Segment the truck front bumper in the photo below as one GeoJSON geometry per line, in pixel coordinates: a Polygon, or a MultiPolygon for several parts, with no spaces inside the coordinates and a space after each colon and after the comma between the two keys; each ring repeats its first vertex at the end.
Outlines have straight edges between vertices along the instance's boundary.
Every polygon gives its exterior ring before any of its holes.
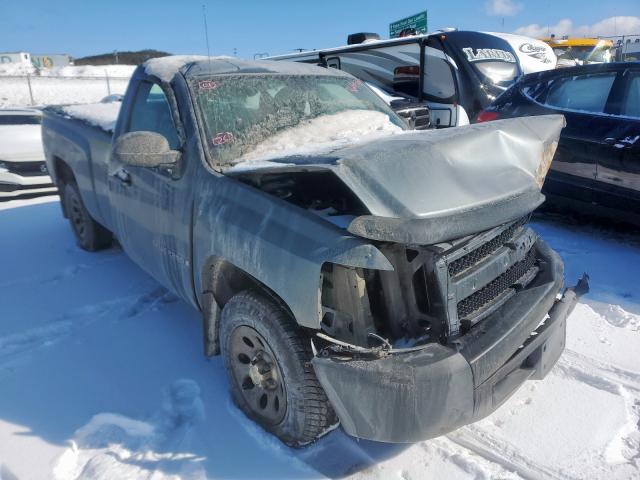
{"type": "Polygon", "coordinates": [[[399,443],[414,442],[439,436],[489,415],[511,396],[523,382],[529,379],[542,379],[554,365],[564,349],[566,332],[566,319],[575,306],[578,297],[588,289],[586,277],[557,300],[563,281],[563,264],[557,254],[540,241],[536,246],[541,259],[540,272],[532,284],[515,295],[504,305],[452,345],[430,344],[419,350],[392,353],[374,360],[342,359],[336,356],[315,357],[312,361],[316,374],[335,410],[345,431],[353,436],[372,440],[399,443]]]}

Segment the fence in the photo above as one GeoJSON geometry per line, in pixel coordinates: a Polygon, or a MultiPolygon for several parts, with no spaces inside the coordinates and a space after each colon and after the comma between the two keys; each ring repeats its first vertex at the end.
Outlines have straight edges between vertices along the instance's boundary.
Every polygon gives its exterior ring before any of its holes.
{"type": "Polygon", "coordinates": [[[130,78],[121,76],[115,77],[110,76],[105,72],[105,76],[46,76],[22,75],[0,76],[0,106],[16,106],[98,102],[107,95],[124,93],[130,78]]]}

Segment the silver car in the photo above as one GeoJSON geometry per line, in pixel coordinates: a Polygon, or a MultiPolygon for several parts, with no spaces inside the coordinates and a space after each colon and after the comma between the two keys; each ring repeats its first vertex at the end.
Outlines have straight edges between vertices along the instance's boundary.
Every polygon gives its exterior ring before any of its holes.
{"type": "Polygon", "coordinates": [[[43,151],[41,136],[41,111],[33,109],[2,109],[0,113],[0,198],[9,198],[27,194],[52,193],[57,191],[48,174],[43,151]]]}

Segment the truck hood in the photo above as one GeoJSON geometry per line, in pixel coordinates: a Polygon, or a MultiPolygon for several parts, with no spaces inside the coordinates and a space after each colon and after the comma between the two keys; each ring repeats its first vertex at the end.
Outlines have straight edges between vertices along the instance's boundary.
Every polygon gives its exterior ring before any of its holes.
{"type": "MultiPolygon", "coordinates": [[[[321,157],[291,157],[254,165],[262,172],[269,171],[330,170],[359,198],[369,213],[353,218],[347,228],[352,234],[374,240],[419,244],[432,244],[479,232],[518,218],[532,211],[542,203],[544,198],[540,191],[557,146],[561,130],[566,123],[560,114],[502,120],[460,127],[390,136],[354,146],[339,149],[321,157]]],[[[241,169],[246,172],[250,165],[246,165],[241,169]]]]}

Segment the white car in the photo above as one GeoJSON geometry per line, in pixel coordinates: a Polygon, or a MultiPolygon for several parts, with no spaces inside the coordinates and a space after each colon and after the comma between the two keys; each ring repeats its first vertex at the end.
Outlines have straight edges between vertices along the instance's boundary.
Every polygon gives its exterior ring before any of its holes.
{"type": "Polygon", "coordinates": [[[0,199],[15,197],[28,194],[55,193],[57,190],[48,174],[42,145],[41,132],[41,112],[34,109],[1,109],[0,114],[0,199]]]}

